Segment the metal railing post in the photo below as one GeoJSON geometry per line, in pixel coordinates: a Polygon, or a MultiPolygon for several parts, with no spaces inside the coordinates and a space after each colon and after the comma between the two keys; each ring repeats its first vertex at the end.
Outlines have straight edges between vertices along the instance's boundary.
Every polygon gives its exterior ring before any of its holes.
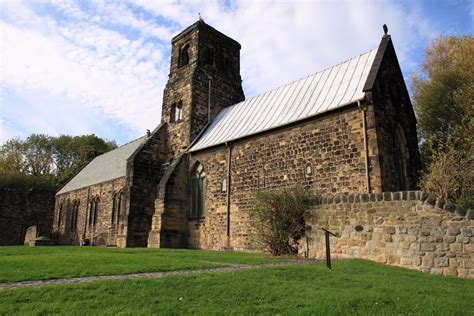
{"type": "Polygon", "coordinates": [[[337,237],[337,235],[324,228],[321,228],[325,233],[326,252],[326,264],[328,269],[331,270],[331,261],[330,244],[330,235],[337,237]]]}

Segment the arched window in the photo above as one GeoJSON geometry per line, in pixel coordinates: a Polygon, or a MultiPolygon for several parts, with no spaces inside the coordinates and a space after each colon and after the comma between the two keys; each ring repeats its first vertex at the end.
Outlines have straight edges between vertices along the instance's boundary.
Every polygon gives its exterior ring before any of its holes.
{"type": "Polygon", "coordinates": [[[185,44],[180,50],[179,61],[178,66],[181,67],[189,64],[189,44],[185,44]]]}
{"type": "Polygon", "coordinates": [[[199,218],[204,217],[205,213],[205,202],[206,180],[206,175],[204,169],[202,165],[198,163],[194,170],[192,174],[191,185],[191,214],[190,218],[199,218]]]}
{"type": "Polygon", "coordinates": [[[94,199],[93,197],[89,204],[89,225],[94,225],[94,227],[97,223],[98,211],[99,211],[100,203],[99,197],[95,197],[94,199]]]}
{"type": "Polygon", "coordinates": [[[120,193],[115,193],[113,196],[112,218],[112,224],[118,224],[120,216],[122,204],[122,192],[118,192],[120,193]]]}
{"type": "Polygon", "coordinates": [[[62,202],[59,206],[57,218],[57,222],[58,232],[60,229],[61,219],[63,211],[63,204],[62,202]]]}
{"type": "Polygon", "coordinates": [[[65,203],[64,215],[65,219],[64,222],[64,229],[65,231],[69,230],[71,225],[70,224],[72,217],[73,204],[71,203],[70,199],[67,199],[65,203]]]}
{"type": "Polygon", "coordinates": [[[171,114],[170,121],[171,123],[179,121],[182,119],[182,101],[179,101],[171,106],[171,114]]]}
{"type": "Polygon", "coordinates": [[[115,224],[116,215],[117,201],[117,193],[115,193],[113,194],[112,203],[113,201],[112,208],[112,213],[111,220],[112,224],[115,224]]]}
{"type": "Polygon", "coordinates": [[[78,211],[79,209],[80,202],[79,200],[75,200],[72,205],[70,221],[70,229],[71,231],[75,231],[77,226],[78,211]]]}
{"type": "Polygon", "coordinates": [[[89,207],[88,224],[91,225],[92,225],[93,220],[94,206],[94,198],[92,198],[89,202],[89,207]]]}
{"type": "Polygon", "coordinates": [[[121,212],[122,206],[122,193],[121,191],[118,195],[117,209],[116,214],[116,223],[118,223],[120,219],[121,212]]]}
{"type": "Polygon", "coordinates": [[[100,207],[100,202],[99,197],[96,197],[95,201],[94,210],[93,225],[95,226],[97,223],[98,214],[100,207]]]}
{"type": "Polygon", "coordinates": [[[409,153],[406,139],[404,131],[402,127],[398,124],[395,131],[395,163],[396,173],[398,184],[398,189],[402,191],[409,189],[409,180],[407,174],[407,168],[409,160],[409,153]]]}

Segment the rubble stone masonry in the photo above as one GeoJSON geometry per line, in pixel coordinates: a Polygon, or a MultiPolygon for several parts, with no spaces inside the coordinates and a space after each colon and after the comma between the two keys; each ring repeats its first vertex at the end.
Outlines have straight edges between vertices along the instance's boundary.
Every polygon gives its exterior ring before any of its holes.
{"type": "MultiPolygon", "coordinates": [[[[127,218],[124,206],[122,206],[122,214],[117,224],[112,222],[113,196],[123,191],[125,184],[125,177],[112,180],[62,194],[56,197],[56,204],[52,231],[53,239],[59,244],[67,244],[78,245],[83,234],[91,241],[92,245],[104,245],[115,246],[117,242],[117,235],[123,234],[123,230],[127,225],[127,218]],[[90,201],[97,198],[100,201],[98,205],[97,220],[95,224],[89,224],[90,208],[90,201]],[[73,207],[74,203],[78,203],[78,207],[77,216],[73,211],[73,207]],[[76,215],[74,220],[71,218],[76,215]]],[[[124,199],[122,205],[126,204],[124,199]]]]}
{"type": "Polygon", "coordinates": [[[361,110],[354,106],[311,119],[307,122],[243,140],[223,146],[191,154],[190,169],[199,162],[203,165],[207,175],[206,200],[206,211],[205,218],[191,220],[189,227],[189,246],[198,248],[221,250],[230,245],[235,250],[252,250],[254,247],[248,225],[248,210],[253,205],[255,191],[299,185],[311,188],[312,192],[320,194],[331,194],[355,192],[365,192],[367,180],[365,170],[365,158],[363,128],[361,110]],[[226,240],[227,206],[227,193],[221,187],[227,178],[228,158],[230,152],[230,240],[226,240]]]}
{"type": "Polygon", "coordinates": [[[379,154],[371,161],[371,165],[378,165],[381,172],[374,181],[380,182],[382,192],[389,192],[410,190],[416,187],[419,176],[418,172],[421,168],[416,127],[416,120],[411,103],[395,53],[392,42],[384,43],[388,46],[382,60],[372,91],[368,93],[372,98],[375,120],[376,140],[377,144],[373,146],[379,154]],[[403,153],[397,151],[397,137],[402,143],[403,153]],[[403,175],[399,174],[400,170],[405,170],[403,175]]]}
{"type": "Polygon", "coordinates": [[[0,246],[5,245],[13,245],[24,244],[27,231],[32,233],[31,239],[40,236],[50,237],[54,205],[54,198],[55,192],[51,190],[28,190],[0,189],[0,246]]]}
{"type": "Polygon", "coordinates": [[[474,278],[474,210],[465,210],[420,191],[406,191],[365,194],[352,194],[324,197],[314,205],[307,226],[307,239],[301,242],[299,252],[302,257],[325,259],[325,245],[324,234],[320,227],[326,228],[339,236],[330,238],[331,244],[331,257],[336,258],[359,258],[445,276],[457,276],[465,278],[474,278]]]}

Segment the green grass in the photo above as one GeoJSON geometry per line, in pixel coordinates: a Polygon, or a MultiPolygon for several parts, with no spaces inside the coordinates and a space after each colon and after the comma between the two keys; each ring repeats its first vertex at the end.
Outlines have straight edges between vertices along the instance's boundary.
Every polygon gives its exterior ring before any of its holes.
{"type": "Polygon", "coordinates": [[[258,264],[272,262],[281,259],[274,259],[267,255],[263,254],[231,252],[217,252],[182,249],[160,249],[130,248],[126,249],[91,247],[66,247],[62,246],[46,247],[11,246],[7,247],[0,247],[0,282],[7,282],[32,280],[66,278],[75,277],[97,275],[126,274],[128,273],[185,270],[223,266],[219,263],[233,263],[258,264]]]}
{"type": "Polygon", "coordinates": [[[394,267],[380,265],[371,262],[354,260],[333,261],[333,270],[328,272],[323,263],[301,266],[282,267],[188,276],[176,276],[159,279],[96,282],[98,283],[57,286],[46,286],[41,288],[9,290],[0,291],[0,314],[8,315],[21,314],[29,315],[33,314],[132,315],[196,314],[201,315],[253,314],[310,315],[320,314],[329,315],[375,315],[398,314],[423,315],[474,315],[474,281],[430,275],[394,267]]]}

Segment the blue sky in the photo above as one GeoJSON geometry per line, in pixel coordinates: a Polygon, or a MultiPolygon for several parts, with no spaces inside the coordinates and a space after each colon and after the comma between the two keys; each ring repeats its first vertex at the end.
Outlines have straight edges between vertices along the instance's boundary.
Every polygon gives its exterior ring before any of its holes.
{"type": "Polygon", "coordinates": [[[77,135],[94,133],[99,136],[122,144],[144,134],[146,129],[153,129],[160,121],[162,94],[168,75],[171,38],[196,20],[199,11],[207,23],[242,43],[241,70],[245,94],[250,97],[308,75],[377,47],[383,33],[382,26],[385,22],[389,27],[407,83],[410,72],[416,70],[423,56],[423,49],[438,35],[473,34],[473,12],[472,1],[445,0],[421,1],[372,1],[364,0],[342,1],[178,1],[139,0],[129,1],[18,1],[0,0],[0,143],[14,137],[24,138],[32,133],[63,134],[77,135]]]}

